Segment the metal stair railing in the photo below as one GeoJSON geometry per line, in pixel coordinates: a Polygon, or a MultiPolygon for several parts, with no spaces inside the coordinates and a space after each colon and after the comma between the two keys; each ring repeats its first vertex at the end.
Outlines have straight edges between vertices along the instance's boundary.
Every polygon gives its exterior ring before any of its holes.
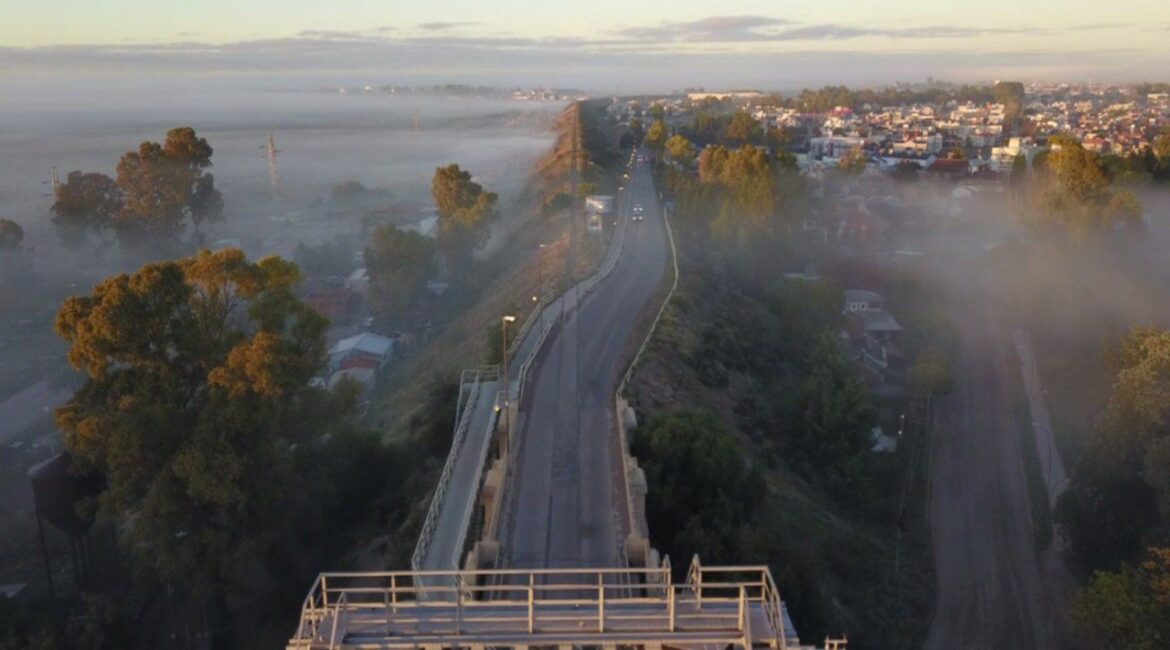
{"type": "Polygon", "coordinates": [[[451,446],[441,475],[432,498],[420,535],[411,559],[411,565],[414,570],[419,571],[430,546],[437,520],[440,515],[457,459],[467,435],[471,417],[479,400],[480,384],[484,376],[490,372],[490,368],[465,371],[461,379],[460,396],[462,402],[462,410],[459,414],[451,446]],[[464,384],[468,385],[468,397],[463,399],[464,384]]]}

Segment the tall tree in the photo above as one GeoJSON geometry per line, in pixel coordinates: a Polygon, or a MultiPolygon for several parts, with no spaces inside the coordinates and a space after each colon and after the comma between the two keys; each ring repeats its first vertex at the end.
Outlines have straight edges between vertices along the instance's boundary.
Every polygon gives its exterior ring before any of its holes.
{"type": "Polygon", "coordinates": [[[416,232],[404,231],[390,223],[374,231],[372,244],[365,252],[365,261],[370,280],[370,299],[374,310],[384,322],[401,322],[406,316],[409,308],[425,288],[433,270],[434,241],[416,232]]]}
{"type": "Polygon", "coordinates": [[[821,483],[838,498],[857,498],[866,479],[866,461],[870,450],[869,432],[876,419],[867,392],[846,360],[835,338],[830,334],[823,334],[814,347],[811,360],[811,371],[801,386],[798,402],[800,428],[791,444],[795,454],[804,459],[806,473],[821,483]]]}
{"type": "Polygon", "coordinates": [[[54,203],[51,208],[53,214],[52,221],[63,244],[73,249],[84,244],[88,235],[101,233],[110,226],[123,207],[122,193],[115,181],[104,174],[71,171],[56,193],[54,203]]]}
{"type": "Polygon", "coordinates": [[[201,223],[222,220],[223,199],[214,185],[214,175],[203,171],[211,165],[212,149],[205,139],[198,137],[190,126],[169,130],[164,143],[143,142],[137,150],[125,153],[117,166],[117,183],[124,195],[124,203],[113,224],[122,241],[132,246],[140,246],[150,241],[173,240],[184,230],[186,220],[190,220],[198,237],[201,223]]]}
{"type": "Polygon", "coordinates": [[[644,140],[645,146],[654,152],[660,154],[662,151],[668,136],[668,130],[662,120],[656,120],[647,131],[644,140]]]}
{"type": "Polygon", "coordinates": [[[495,214],[498,198],[495,193],[485,191],[481,185],[473,181],[470,172],[462,170],[457,163],[435,169],[432,185],[432,196],[439,214],[439,245],[456,275],[463,279],[470,272],[474,251],[486,243],[488,235],[488,222],[495,214]]]}
{"type": "Polygon", "coordinates": [[[296,266],[275,257],[252,263],[237,249],[143,266],[138,272],[107,278],[88,294],[67,299],[56,317],[55,331],[69,343],[69,363],[89,376],[87,382],[56,415],[68,449],[82,462],[102,472],[109,482],[101,510],[117,522],[121,542],[145,573],[205,595],[242,578],[241,567],[259,565],[276,540],[293,532],[298,515],[298,473],[293,459],[297,446],[319,440],[335,415],[323,406],[322,393],[308,384],[323,362],[326,321],[292,294],[299,277],[296,266]]]}
{"type": "Polygon", "coordinates": [[[1020,82],[998,82],[992,89],[992,93],[996,102],[1004,105],[1005,109],[1004,122],[1009,128],[1013,128],[1019,121],[1023,114],[1025,91],[1024,85],[1020,82]]]}

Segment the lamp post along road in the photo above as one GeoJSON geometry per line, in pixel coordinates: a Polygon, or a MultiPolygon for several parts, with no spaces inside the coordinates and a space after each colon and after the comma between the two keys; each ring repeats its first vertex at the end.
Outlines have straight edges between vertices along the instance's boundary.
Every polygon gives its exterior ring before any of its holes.
{"type": "Polygon", "coordinates": [[[508,351],[507,328],[508,323],[516,321],[516,317],[511,315],[504,315],[501,320],[502,342],[503,375],[504,397],[503,402],[505,431],[509,429],[510,384],[510,380],[508,372],[508,351]]]}

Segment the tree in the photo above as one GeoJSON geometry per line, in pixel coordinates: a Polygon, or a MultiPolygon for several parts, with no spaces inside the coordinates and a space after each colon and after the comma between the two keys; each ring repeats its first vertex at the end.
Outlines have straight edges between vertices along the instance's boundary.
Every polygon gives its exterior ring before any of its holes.
{"type": "Polygon", "coordinates": [[[134,273],[107,278],[88,295],[67,298],[56,317],[55,330],[69,345],[69,363],[88,376],[86,383],[56,414],[67,448],[78,461],[103,473],[108,485],[100,510],[116,522],[121,542],[145,574],[207,596],[241,578],[243,566],[260,566],[275,542],[301,526],[298,495],[304,470],[297,467],[297,448],[311,448],[340,416],[325,394],[308,383],[324,362],[326,320],[293,296],[299,275],[295,266],[274,256],[251,264],[238,249],[229,249],[178,260],[149,264],[134,273]]]}
{"type": "Polygon", "coordinates": [[[568,192],[557,192],[553,197],[545,202],[541,207],[541,211],[544,216],[548,216],[570,209],[573,203],[573,199],[568,192]]]}
{"type": "Polygon", "coordinates": [[[777,151],[781,151],[788,147],[792,140],[791,135],[787,130],[773,126],[768,128],[765,134],[765,140],[769,146],[777,151]]]}
{"type": "Polygon", "coordinates": [[[201,223],[222,220],[223,198],[214,185],[214,175],[203,172],[211,163],[212,149],[205,139],[197,137],[192,127],[182,127],[168,131],[165,143],[143,142],[137,150],[125,153],[117,165],[117,183],[123,194],[123,204],[113,223],[121,241],[131,246],[141,246],[151,241],[175,240],[185,227],[185,221],[190,220],[197,236],[201,223]]]}
{"type": "Polygon", "coordinates": [[[730,143],[749,144],[759,142],[761,135],[761,128],[758,121],[745,111],[740,110],[736,112],[732,117],[726,131],[727,139],[730,143]]]}
{"type": "Polygon", "coordinates": [[[643,121],[637,117],[633,117],[629,123],[629,132],[631,136],[633,144],[636,146],[641,144],[645,131],[643,121]]]}
{"type": "Polygon", "coordinates": [[[648,109],[653,120],[658,121],[663,121],[665,118],[665,107],[659,103],[655,103],[648,109]]]}
{"type": "Polygon", "coordinates": [[[665,144],[668,135],[668,131],[664,123],[660,120],[655,120],[647,132],[644,139],[644,145],[655,153],[661,153],[665,144]]]}
{"type": "Polygon", "coordinates": [[[1077,595],[1072,608],[1072,618],[1077,631],[1088,637],[1105,643],[1109,648],[1131,648],[1145,650],[1164,648],[1170,639],[1170,547],[1149,547],[1145,559],[1137,569],[1125,564],[1118,572],[1096,572],[1088,586],[1077,595]]]}
{"type": "Polygon", "coordinates": [[[15,222],[9,219],[0,218],[0,252],[12,252],[20,249],[24,238],[24,232],[22,227],[15,222]]]}
{"type": "Polygon", "coordinates": [[[742,543],[740,533],[762,502],[766,487],[759,472],[747,466],[736,440],[719,419],[708,413],[676,412],[654,419],[634,432],[631,443],[633,452],[646,472],[647,483],[653,487],[647,495],[646,511],[651,529],[663,544],[663,550],[673,557],[688,557],[697,553],[713,562],[733,561],[742,543]]]}
{"type": "Polygon", "coordinates": [[[1029,210],[1024,214],[1024,221],[1037,230],[1045,233],[1066,235],[1075,240],[1086,240],[1122,226],[1133,228],[1141,226],[1142,207],[1133,194],[1127,191],[1111,189],[1112,181],[1098,154],[1085,149],[1077,142],[1069,138],[1058,137],[1053,139],[1054,148],[1045,157],[1036,159],[1030,190],[1029,210]]]}
{"type": "Polygon", "coordinates": [[[845,155],[840,158],[837,169],[843,174],[856,176],[861,174],[865,170],[868,163],[868,156],[864,149],[859,146],[853,149],[845,155]]]}
{"type": "Polygon", "coordinates": [[[58,189],[51,210],[53,214],[52,221],[63,244],[73,249],[84,244],[88,235],[101,233],[108,228],[123,206],[121,191],[113,179],[103,174],[71,171],[66,180],[58,189]]]}
{"type": "Polygon", "coordinates": [[[1148,533],[1170,517],[1170,331],[1153,328],[1137,328],[1127,336],[1110,356],[1115,375],[1112,392],[1101,427],[1093,432],[1066,491],[1058,504],[1057,517],[1065,524],[1072,549],[1084,564],[1092,568],[1115,568],[1120,562],[1133,560],[1148,533]]]}
{"type": "Polygon", "coordinates": [[[693,144],[686,138],[681,135],[674,135],[665,142],[665,149],[672,160],[685,168],[693,164],[695,156],[695,149],[693,144]]]}
{"type": "Polygon", "coordinates": [[[1170,127],[1163,127],[1159,136],[1155,139],[1152,149],[1152,154],[1156,158],[1157,166],[1155,172],[1156,177],[1164,179],[1170,177],[1170,127]]]}
{"type": "Polygon", "coordinates": [[[819,481],[837,498],[857,499],[866,478],[866,462],[870,449],[869,432],[876,419],[866,391],[853,369],[847,364],[835,338],[827,332],[819,337],[811,354],[811,371],[801,385],[797,402],[800,427],[794,440],[789,441],[790,448],[804,461],[804,470],[809,477],[819,481]]]}
{"type": "Polygon", "coordinates": [[[402,230],[390,223],[374,231],[372,244],[365,252],[365,262],[370,281],[370,300],[375,313],[385,322],[402,322],[410,307],[422,292],[432,274],[435,248],[434,241],[416,232],[402,230]]]}
{"type": "Polygon", "coordinates": [[[1009,128],[1013,128],[1023,115],[1025,91],[1024,85],[1020,82],[1000,82],[995,84],[992,90],[993,97],[997,103],[1003,104],[1005,108],[1004,121],[1009,128]]]}
{"type": "Polygon", "coordinates": [[[456,274],[464,278],[469,271],[475,250],[486,243],[488,235],[488,222],[495,213],[498,197],[495,193],[484,191],[483,187],[471,180],[471,172],[464,171],[456,163],[436,169],[432,184],[432,196],[439,214],[439,227],[438,242],[456,274]]]}

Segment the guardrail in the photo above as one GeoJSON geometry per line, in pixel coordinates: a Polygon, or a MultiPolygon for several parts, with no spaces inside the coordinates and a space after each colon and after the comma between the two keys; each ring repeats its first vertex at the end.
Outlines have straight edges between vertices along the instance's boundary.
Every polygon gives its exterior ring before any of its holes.
{"type": "Polygon", "coordinates": [[[320,574],[305,599],[299,624],[288,648],[322,648],[353,644],[365,647],[472,646],[491,639],[494,646],[541,644],[554,638],[580,646],[625,640],[733,643],[750,650],[753,640],[765,641],[777,648],[788,647],[778,591],[767,566],[702,567],[695,557],[684,585],[673,583],[669,566],[645,569],[624,568],[336,573],[320,574]],[[440,591],[441,598],[430,597],[440,591]]]}

